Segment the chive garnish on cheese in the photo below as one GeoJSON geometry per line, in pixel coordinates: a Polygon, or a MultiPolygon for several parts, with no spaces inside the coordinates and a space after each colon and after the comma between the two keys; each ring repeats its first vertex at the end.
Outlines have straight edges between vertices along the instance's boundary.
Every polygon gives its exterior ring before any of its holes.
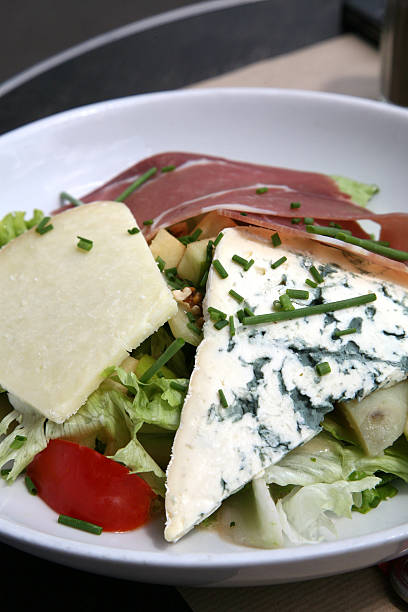
{"type": "Polygon", "coordinates": [[[317,364],[316,364],[315,368],[318,375],[321,376],[327,375],[327,374],[331,372],[331,368],[329,363],[327,362],[322,362],[317,364]]]}
{"type": "Polygon", "coordinates": [[[354,327],[350,328],[349,328],[341,330],[337,329],[333,332],[333,336],[336,338],[338,338],[346,335],[353,334],[357,332],[357,329],[354,327]]]}
{"type": "Polygon", "coordinates": [[[218,274],[222,279],[224,279],[228,277],[228,274],[224,267],[218,259],[212,261],[212,264],[214,268],[218,274]]]}
{"type": "Polygon", "coordinates": [[[324,282],[324,279],[320,272],[319,272],[315,266],[311,266],[309,270],[315,282],[319,284],[324,282]]]}
{"type": "Polygon", "coordinates": [[[228,293],[230,293],[228,294],[239,303],[241,303],[244,301],[244,297],[242,296],[234,290],[232,289],[230,289],[228,293]]]}
{"type": "Polygon", "coordinates": [[[226,399],[225,395],[222,389],[219,389],[218,392],[219,397],[221,405],[225,408],[229,407],[228,406],[228,403],[226,399]]]}
{"type": "Polygon", "coordinates": [[[48,222],[52,219],[51,218],[50,216],[44,216],[38,224],[35,231],[39,234],[42,235],[53,229],[53,224],[52,224],[48,222]]]}
{"type": "Polygon", "coordinates": [[[276,262],[271,263],[271,268],[274,269],[278,268],[281,265],[287,261],[287,257],[286,256],[282,256],[282,257],[275,261],[276,262]]]}
{"type": "Polygon", "coordinates": [[[93,247],[93,241],[87,238],[79,236],[77,236],[78,240],[77,247],[78,248],[85,251],[90,251],[93,247]]]}
{"type": "Polygon", "coordinates": [[[372,293],[343,300],[327,303],[314,305],[288,311],[284,311],[273,313],[267,313],[250,317],[245,317],[242,322],[246,325],[254,325],[262,323],[267,323],[290,320],[297,318],[302,318],[313,315],[327,313],[358,306],[366,304],[376,300],[376,294],[372,293]]]}
{"type": "Polygon", "coordinates": [[[290,298],[303,300],[307,300],[309,297],[309,292],[305,290],[301,290],[288,288],[286,291],[286,293],[290,298]]]}
{"type": "Polygon", "coordinates": [[[285,294],[283,294],[279,296],[279,300],[283,311],[290,311],[295,309],[290,299],[289,295],[285,294]]]}

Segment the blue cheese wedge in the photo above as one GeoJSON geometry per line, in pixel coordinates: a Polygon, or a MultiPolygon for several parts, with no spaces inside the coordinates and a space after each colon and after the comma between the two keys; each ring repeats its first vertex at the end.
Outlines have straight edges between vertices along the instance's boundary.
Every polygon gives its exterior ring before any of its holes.
{"type": "Polygon", "coordinates": [[[356,255],[306,239],[286,240],[275,249],[262,233],[242,229],[226,229],[214,255],[229,275],[224,279],[212,268],[209,275],[204,310],[205,315],[204,338],[197,351],[196,361],[167,472],[166,522],[165,537],[168,541],[176,541],[218,508],[223,500],[241,488],[269,466],[279,461],[285,454],[316,435],[325,414],[333,408],[335,402],[363,398],[377,389],[397,383],[408,376],[408,289],[396,282],[395,274],[377,266],[369,266],[356,255]],[[346,299],[370,293],[376,293],[376,301],[365,305],[284,322],[255,325],[242,325],[236,316],[237,310],[247,305],[255,314],[273,312],[273,303],[289,288],[310,290],[308,300],[292,300],[294,308],[346,299]],[[235,335],[231,335],[229,325],[217,330],[207,313],[212,306],[235,318],[235,335]],[[305,284],[313,265],[325,279],[314,289],[305,284]],[[231,259],[234,254],[255,262],[247,271],[231,259]],[[317,375],[316,364],[328,361],[331,372],[323,376],[317,375]],[[333,332],[355,327],[355,333],[337,338],[333,332]],[[232,289],[246,299],[241,305],[228,293],[232,289]],[[275,269],[270,264],[285,256],[287,260],[275,269]],[[224,393],[227,406],[220,400],[219,389],[224,393]]]}
{"type": "Polygon", "coordinates": [[[129,235],[128,230],[135,227],[135,219],[127,207],[119,202],[98,202],[66,211],[51,218],[53,229],[41,234],[32,229],[12,241],[0,251],[1,316],[0,321],[0,385],[22,404],[33,408],[52,421],[60,423],[76,412],[101,382],[104,368],[121,363],[129,353],[177,312],[177,305],[166,285],[142,234],[129,235]],[[90,250],[78,249],[79,236],[93,242],[90,250]]]}

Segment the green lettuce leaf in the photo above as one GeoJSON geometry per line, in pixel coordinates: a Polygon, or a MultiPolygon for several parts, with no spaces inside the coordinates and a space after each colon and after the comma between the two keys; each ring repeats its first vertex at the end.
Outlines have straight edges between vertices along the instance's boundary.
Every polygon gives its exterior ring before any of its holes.
{"type": "Polygon", "coordinates": [[[379,187],[374,184],[367,184],[345,177],[338,175],[331,175],[331,177],[336,183],[342,192],[350,196],[352,202],[362,207],[366,207],[371,198],[377,193],[379,192],[379,187]]]}
{"type": "Polygon", "coordinates": [[[25,220],[25,212],[18,211],[13,213],[6,214],[0,221],[0,248],[16,237],[23,233],[27,230],[38,224],[44,215],[41,210],[35,209],[32,218],[29,220],[25,220]]]}
{"type": "Polygon", "coordinates": [[[116,381],[121,383],[132,397],[132,413],[134,419],[139,419],[143,422],[158,426],[170,430],[175,431],[179,426],[181,409],[184,403],[185,393],[172,387],[172,382],[188,388],[188,380],[183,378],[179,379],[170,379],[163,377],[153,376],[151,380],[147,383],[140,383],[136,375],[132,372],[127,372],[119,367],[109,368],[108,374],[116,381]]]}

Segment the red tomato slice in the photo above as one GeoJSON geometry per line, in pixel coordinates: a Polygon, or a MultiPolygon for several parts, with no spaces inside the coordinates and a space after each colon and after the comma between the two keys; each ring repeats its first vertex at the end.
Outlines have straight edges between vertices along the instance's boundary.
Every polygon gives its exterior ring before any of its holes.
{"type": "Polygon", "coordinates": [[[68,441],[57,439],[49,442],[47,447],[37,455],[27,469],[27,474],[36,486],[39,496],[57,513],[66,515],[101,526],[106,531],[122,532],[135,529],[148,521],[151,502],[156,495],[145,481],[137,475],[132,473],[124,466],[87,447],[68,441]]]}

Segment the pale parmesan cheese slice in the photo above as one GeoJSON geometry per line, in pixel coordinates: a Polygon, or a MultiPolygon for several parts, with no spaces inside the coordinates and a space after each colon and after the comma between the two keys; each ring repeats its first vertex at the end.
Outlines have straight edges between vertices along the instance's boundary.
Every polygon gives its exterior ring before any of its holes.
{"type": "Polygon", "coordinates": [[[76,412],[101,382],[104,368],[121,363],[129,353],[177,312],[177,306],[141,233],[129,234],[128,230],[136,225],[133,215],[125,205],[117,202],[97,202],[63,212],[50,219],[54,229],[42,235],[33,229],[16,238],[0,251],[1,314],[0,319],[0,386],[53,421],[60,423],[76,412]],[[91,240],[94,244],[89,252],[78,248],[78,236],[91,240]]]}

